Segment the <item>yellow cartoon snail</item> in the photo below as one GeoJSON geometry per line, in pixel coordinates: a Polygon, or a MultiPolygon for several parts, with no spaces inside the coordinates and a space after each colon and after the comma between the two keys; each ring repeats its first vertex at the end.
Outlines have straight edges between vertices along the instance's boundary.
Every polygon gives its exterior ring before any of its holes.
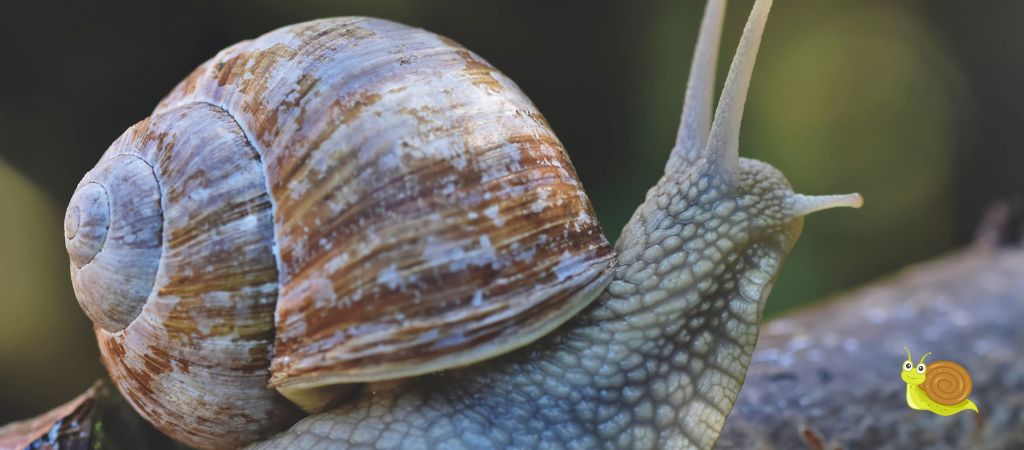
{"type": "Polygon", "coordinates": [[[950,361],[938,361],[926,366],[923,360],[932,353],[926,353],[915,368],[910,351],[905,347],[908,357],[903,364],[902,380],[907,384],[906,398],[909,407],[918,410],[927,410],[942,416],[948,416],[967,410],[972,410],[977,413],[978,409],[974,402],[967,398],[972,390],[972,381],[966,369],[957,363],[950,361]]]}

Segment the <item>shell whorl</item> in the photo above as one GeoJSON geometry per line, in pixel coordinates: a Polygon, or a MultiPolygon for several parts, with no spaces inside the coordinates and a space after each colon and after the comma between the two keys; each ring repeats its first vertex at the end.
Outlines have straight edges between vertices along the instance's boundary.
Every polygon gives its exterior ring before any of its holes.
{"type": "MultiPolygon", "coordinates": [[[[128,303],[140,309],[109,326],[94,319],[105,366],[128,401],[161,430],[195,447],[236,446],[274,433],[295,419],[295,411],[268,383],[310,411],[323,406],[324,399],[307,402],[309,394],[335,384],[405,377],[468,364],[524,346],[566,321],[595,298],[609,280],[612,252],[564,149],[539,112],[511,80],[458,44],[429,32],[378,19],[340,17],[289,26],[225,49],[190,75],[157,107],[152,116],[129,129],[108,151],[101,162],[130,157],[148,165],[158,191],[156,206],[162,220],[147,290],[128,303]]],[[[110,200],[110,233],[102,237],[103,195],[84,180],[65,222],[74,260],[104,259],[118,216],[115,200],[110,200]],[[108,242],[92,256],[96,240],[108,242]]]]}
{"type": "Polygon", "coordinates": [[[926,378],[921,387],[932,401],[945,405],[955,405],[967,399],[971,393],[973,388],[971,377],[964,367],[952,361],[937,361],[927,365],[926,378]]]}
{"type": "Polygon", "coordinates": [[[120,331],[138,316],[153,286],[162,248],[162,212],[160,204],[160,192],[152,168],[147,162],[129,154],[113,154],[103,160],[85,176],[71,199],[65,218],[65,242],[71,261],[71,277],[80,305],[94,323],[110,332],[120,331]]]}

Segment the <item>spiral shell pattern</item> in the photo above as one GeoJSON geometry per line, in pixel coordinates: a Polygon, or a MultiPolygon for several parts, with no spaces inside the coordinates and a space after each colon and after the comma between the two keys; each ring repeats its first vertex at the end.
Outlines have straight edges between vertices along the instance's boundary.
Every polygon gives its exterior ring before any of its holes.
{"type": "Polygon", "coordinates": [[[968,372],[963,366],[951,361],[938,361],[927,365],[926,379],[922,386],[929,398],[938,403],[946,405],[955,405],[967,399],[972,390],[972,381],[968,372]]]}

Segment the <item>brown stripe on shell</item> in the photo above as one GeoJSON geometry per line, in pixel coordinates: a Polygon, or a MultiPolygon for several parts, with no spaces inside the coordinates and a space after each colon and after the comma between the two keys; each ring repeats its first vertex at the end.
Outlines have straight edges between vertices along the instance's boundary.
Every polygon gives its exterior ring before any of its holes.
{"type": "Polygon", "coordinates": [[[339,18],[290,26],[227,49],[199,68],[162,102],[156,111],[196,102],[209,102],[229,110],[261,155],[274,207],[274,224],[281,284],[273,383],[287,390],[334,383],[400,377],[471,363],[529,343],[565,320],[589,302],[601,288],[612,253],[564,149],[538,111],[514,83],[481,58],[449,40],[418,29],[377,19],[339,18]]]}
{"type": "Polygon", "coordinates": [[[122,331],[113,334],[97,327],[103,362],[126,399],[161,431],[188,445],[201,448],[236,447],[280,431],[299,417],[297,409],[267,385],[274,330],[273,318],[278,276],[272,248],[272,214],[263,174],[257,155],[233,120],[223,110],[207,105],[190,105],[153,116],[129,129],[103,159],[115,158],[120,154],[132,154],[152,164],[163,194],[164,246],[154,288],[138,318],[122,331]]]}

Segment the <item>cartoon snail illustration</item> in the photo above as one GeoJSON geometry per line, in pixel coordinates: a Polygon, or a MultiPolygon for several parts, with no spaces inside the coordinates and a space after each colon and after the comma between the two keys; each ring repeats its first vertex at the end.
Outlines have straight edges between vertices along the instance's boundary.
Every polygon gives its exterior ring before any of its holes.
{"type": "Polygon", "coordinates": [[[535,448],[542,444],[563,447],[673,448],[713,446],[745,377],[770,288],[803,226],[803,216],[826,208],[861,206],[860,195],[807,196],[795,193],[782,173],[766,163],[738,157],[740,120],[770,0],[755,2],[712,119],[715,66],[726,1],[711,0],[706,7],[687,88],[678,137],[662,178],[652,187],[612,248],[603,233],[564,149],[539,112],[513,82],[477,55],[447,38],[393,22],[361,17],[325,19],[288,26],[223,50],[178,85],[147,118],[125,131],[80,183],[66,212],[65,237],[77,299],[94,323],[104,365],[128,402],[160,430],[192,447],[235,447],[260,440],[268,448],[535,448]]]}
{"type": "Polygon", "coordinates": [[[963,411],[971,410],[978,413],[978,409],[974,402],[968,399],[973,387],[971,377],[965,368],[955,362],[943,360],[937,361],[927,365],[923,362],[932,352],[926,353],[915,366],[909,349],[905,347],[908,358],[903,364],[902,379],[907,385],[906,397],[909,408],[920,410],[927,410],[943,416],[948,416],[963,411]]]}

